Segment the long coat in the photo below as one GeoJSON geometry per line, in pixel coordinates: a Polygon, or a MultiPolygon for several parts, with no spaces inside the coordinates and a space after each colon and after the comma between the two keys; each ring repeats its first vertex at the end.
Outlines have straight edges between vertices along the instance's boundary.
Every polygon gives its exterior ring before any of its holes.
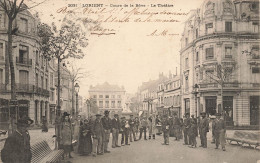
{"type": "Polygon", "coordinates": [[[61,135],[62,139],[61,137],[61,143],[63,146],[66,145],[72,145],[72,126],[70,122],[64,122],[62,126],[62,130],[61,135]]]}
{"type": "Polygon", "coordinates": [[[92,151],[92,141],[91,136],[92,134],[91,125],[89,122],[88,124],[84,124],[81,126],[80,127],[79,134],[80,132],[79,137],[79,141],[78,152],[81,154],[86,154],[86,155],[91,153],[92,151]]]}
{"type": "Polygon", "coordinates": [[[31,161],[32,154],[30,150],[30,137],[28,132],[26,132],[22,134],[20,132],[16,131],[13,134],[6,139],[4,147],[1,152],[1,158],[4,163],[30,163],[31,161]]]}

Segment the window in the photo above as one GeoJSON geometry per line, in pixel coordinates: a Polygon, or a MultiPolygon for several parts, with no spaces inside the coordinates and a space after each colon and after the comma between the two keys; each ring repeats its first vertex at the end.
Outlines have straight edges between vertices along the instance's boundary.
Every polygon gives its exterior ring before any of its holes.
{"type": "Polygon", "coordinates": [[[232,32],[232,22],[225,22],[225,32],[232,32]]]}
{"type": "Polygon", "coordinates": [[[38,83],[39,85],[38,80],[38,73],[36,73],[35,78],[35,83],[36,87],[38,87],[38,83]]]}
{"type": "Polygon", "coordinates": [[[52,90],[51,95],[51,101],[54,101],[54,92],[52,90]]]}
{"type": "Polygon", "coordinates": [[[188,38],[185,38],[185,46],[189,45],[188,44],[188,38]]]}
{"type": "Polygon", "coordinates": [[[186,76],[185,79],[185,91],[188,91],[189,89],[189,83],[188,76],[186,76]]]}
{"type": "Polygon", "coordinates": [[[36,64],[39,65],[39,53],[37,49],[36,52],[36,64]]]}
{"type": "Polygon", "coordinates": [[[99,108],[103,108],[103,101],[99,101],[99,108]]]}
{"type": "Polygon", "coordinates": [[[109,95],[106,95],[105,98],[109,98],[109,95]]]}
{"type": "Polygon", "coordinates": [[[252,22],[253,30],[254,33],[258,33],[259,31],[259,22],[252,22]]]}
{"type": "Polygon", "coordinates": [[[258,67],[252,67],[252,73],[260,73],[260,68],[258,67]]]}
{"type": "Polygon", "coordinates": [[[121,95],[118,95],[119,100],[121,97],[121,95]]]}
{"type": "Polygon", "coordinates": [[[112,95],[111,98],[115,98],[115,95],[112,95]]]}
{"type": "Polygon", "coordinates": [[[250,7],[250,10],[254,11],[258,11],[259,9],[259,3],[253,2],[255,3],[251,3],[249,7],[250,7]]]}
{"type": "Polygon", "coordinates": [[[19,83],[22,84],[28,84],[29,82],[29,72],[28,71],[20,70],[19,73],[19,83]]]}
{"type": "Polygon", "coordinates": [[[185,67],[186,69],[189,68],[189,59],[187,58],[185,58],[185,67]]]}
{"type": "Polygon", "coordinates": [[[0,69],[0,84],[3,84],[3,69],[0,69]]]}
{"type": "Polygon", "coordinates": [[[105,103],[105,107],[108,108],[109,108],[109,101],[106,101],[105,103]]]}
{"type": "Polygon", "coordinates": [[[196,38],[198,38],[198,27],[196,30],[196,38]]]}
{"type": "Polygon", "coordinates": [[[48,79],[45,79],[46,86],[45,84],[46,88],[45,86],[46,91],[48,88],[48,79]]]}
{"type": "Polygon", "coordinates": [[[251,50],[251,54],[253,59],[259,59],[260,58],[259,51],[259,45],[254,45],[251,50]]]}
{"type": "Polygon", "coordinates": [[[0,43],[0,59],[4,59],[4,52],[3,43],[0,43]]]}
{"type": "Polygon", "coordinates": [[[41,88],[44,88],[44,79],[42,75],[41,78],[41,88]]]}
{"type": "Polygon", "coordinates": [[[93,95],[93,98],[97,98],[97,96],[95,95],[93,95]]]}
{"type": "Polygon", "coordinates": [[[232,58],[232,47],[225,47],[225,58],[232,58]]]}
{"type": "Polygon", "coordinates": [[[226,81],[227,81],[231,82],[232,78],[232,72],[233,72],[232,68],[228,67],[227,66],[224,70],[224,75],[226,79],[226,81]]]}
{"type": "Polygon", "coordinates": [[[111,105],[113,109],[114,107],[115,109],[115,101],[112,101],[111,105]]]}
{"type": "Polygon", "coordinates": [[[214,81],[213,80],[214,70],[206,70],[207,77],[207,81],[210,83],[214,81]]]}
{"type": "Polygon", "coordinates": [[[103,95],[99,95],[99,98],[103,98],[103,95]]]}
{"type": "Polygon", "coordinates": [[[21,32],[29,33],[28,32],[28,20],[23,18],[21,18],[21,24],[19,30],[20,28],[21,32]]]}
{"type": "Polygon", "coordinates": [[[28,62],[28,55],[29,57],[28,51],[28,47],[26,46],[20,45],[19,50],[19,58],[18,62],[20,63],[27,64],[28,62]]]}
{"type": "Polygon", "coordinates": [[[213,33],[213,23],[209,23],[205,25],[206,27],[206,34],[207,34],[213,33]]]}
{"type": "Polygon", "coordinates": [[[203,80],[203,71],[201,71],[200,74],[200,80],[203,80]]]}
{"type": "Polygon", "coordinates": [[[206,60],[214,59],[214,51],[213,47],[209,48],[206,48],[206,60]]]}
{"type": "Polygon", "coordinates": [[[118,107],[121,107],[121,101],[118,101],[118,107]]]}
{"type": "Polygon", "coordinates": [[[50,87],[54,88],[52,87],[54,87],[53,82],[54,78],[53,73],[50,73],[50,87]]]}
{"type": "Polygon", "coordinates": [[[199,60],[199,52],[196,52],[196,61],[198,64],[199,60]]]}

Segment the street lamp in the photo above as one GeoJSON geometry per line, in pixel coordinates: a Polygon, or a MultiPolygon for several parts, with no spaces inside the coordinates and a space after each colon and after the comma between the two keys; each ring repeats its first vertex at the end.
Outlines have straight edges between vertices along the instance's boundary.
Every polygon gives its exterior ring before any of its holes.
{"type": "Polygon", "coordinates": [[[76,112],[75,116],[79,115],[78,114],[78,96],[79,88],[80,88],[78,83],[76,83],[74,87],[76,92],[76,112]]]}
{"type": "Polygon", "coordinates": [[[195,84],[193,88],[194,88],[194,92],[193,92],[195,96],[195,107],[196,119],[197,117],[197,100],[198,88],[199,88],[198,84],[195,84]]]}

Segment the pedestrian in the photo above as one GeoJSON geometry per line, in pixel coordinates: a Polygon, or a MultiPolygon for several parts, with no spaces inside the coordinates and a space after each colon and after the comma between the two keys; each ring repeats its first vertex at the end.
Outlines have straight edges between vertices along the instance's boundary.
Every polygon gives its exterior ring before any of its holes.
{"type": "Polygon", "coordinates": [[[128,141],[128,132],[126,128],[126,118],[125,117],[121,117],[121,122],[120,123],[122,136],[121,137],[121,146],[128,145],[129,144],[128,141]]]}
{"type": "Polygon", "coordinates": [[[159,115],[156,115],[156,120],[155,121],[157,129],[157,135],[160,135],[161,133],[161,118],[160,120],[159,115]]]}
{"type": "Polygon", "coordinates": [[[81,117],[79,114],[76,119],[72,124],[73,128],[73,140],[77,142],[75,146],[75,149],[77,149],[73,152],[78,153],[79,140],[80,134],[80,128],[83,124],[82,119],[81,121],[81,117]]]}
{"type": "Polygon", "coordinates": [[[42,118],[42,132],[48,132],[48,126],[47,119],[44,115],[42,118]]]}
{"type": "Polygon", "coordinates": [[[197,134],[197,127],[196,120],[197,119],[193,118],[191,120],[191,127],[189,129],[189,137],[191,145],[190,147],[192,148],[196,148],[197,146],[196,138],[197,134]]]}
{"type": "Polygon", "coordinates": [[[206,113],[204,112],[202,112],[201,115],[202,118],[200,122],[200,132],[201,146],[199,147],[207,148],[207,132],[209,132],[209,123],[207,118],[206,117],[206,113]]]}
{"type": "Polygon", "coordinates": [[[137,117],[135,117],[135,132],[136,138],[139,132],[139,124],[140,126],[139,118],[137,117]]]}
{"type": "Polygon", "coordinates": [[[213,130],[215,134],[215,138],[216,148],[217,150],[219,146],[220,143],[223,151],[227,150],[225,148],[226,139],[225,141],[226,128],[226,125],[224,120],[222,119],[221,118],[221,114],[219,113],[216,114],[216,119],[215,121],[213,130]]]}
{"type": "Polygon", "coordinates": [[[69,115],[71,115],[66,112],[63,113],[63,114],[61,130],[61,142],[62,148],[64,151],[63,159],[65,157],[74,158],[71,155],[71,151],[73,150],[72,143],[72,126],[69,116],[69,115]]]}
{"type": "Polygon", "coordinates": [[[88,119],[85,119],[83,124],[80,127],[79,133],[78,152],[80,155],[85,156],[91,154],[92,150],[92,139],[91,137],[92,133],[91,129],[91,125],[88,119]]]}
{"type": "Polygon", "coordinates": [[[126,120],[125,123],[125,145],[130,145],[128,140],[130,132],[130,125],[128,120],[126,120]]]}
{"type": "Polygon", "coordinates": [[[103,113],[105,114],[103,118],[101,119],[104,130],[103,141],[103,147],[102,145],[104,153],[110,153],[110,151],[108,151],[108,145],[110,137],[111,129],[111,119],[109,117],[109,111],[107,110],[103,113]]]}
{"type": "Polygon", "coordinates": [[[131,116],[130,114],[130,118],[128,122],[129,122],[130,128],[129,128],[130,142],[134,141],[132,139],[133,136],[135,142],[136,140],[137,142],[135,132],[134,130],[136,129],[134,129],[135,125],[135,121],[132,114],[131,116]]]}
{"type": "Polygon", "coordinates": [[[191,125],[190,113],[186,113],[185,116],[184,122],[183,123],[183,127],[184,141],[184,145],[190,145],[191,144],[188,136],[190,135],[188,135],[189,129],[191,125]]]}
{"type": "Polygon", "coordinates": [[[212,139],[211,143],[214,144],[215,144],[215,134],[214,130],[215,126],[215,120],[212,120],[212,127],[211,125],[212,133],[212,139]]]}
{"type": "Polygon", "coordinates": [[[142,137],[142,133],[144,133],[144,140],[147,140],[146,135],[146,129],[148,125],[147,118],[145,117],[144,116],[141,120],[141,126],[140,130],[139,141],[142,137]]]}
{"type": "Polygon", "coordinates": [[[112,120],[112,137],[113,135],[112,140],[112,148],[120,147],[118,144],[118,139],[120,127],[120,123],[118,114],[114,114],[114,118],[112,120]]]}
{"type": "Polygon", "coordinates": [[[154,140],[155,138],[155,133],[156,125],[156,121],[155,114],[153,114],[153,115],[149,117],[149,122],[148,120],[149,124],[149,139],[151,139],[152,135],[154,140]]]}
{"type": "Polygon", "coordinates": [[[30,163],[31,161],[32,156],[30,142],[30,136],[28,130],[27,131],[28,127],[34,122],[28,117],[24,117],[20,119],[16,122],[17,128],[6,140],[4,146],[1,152],[1,159],[3,163],[30,163]]]}
{"type": "Polygon", "coordinates": [[[92,156],[95,157],[97,153],[98,156],[99,155],[103,155],[102,144],[103,146],[103,135],[104,131],[103,126],[101,119],[101,114],[96,114],[96,119],[93,124],[92,127],[93,146],[92,151],[92,156]]]}
{"type": "Polygon", "coordinates": [[[181,129],[181,123],[179,118],[178,118],[176,113],[174,113],[173,116],[173,124],[172,122],[173,126],[174,134],[176,142],[177,140],[178,142],[181,137],[180,135],[181,129]]]}
{"type": "Polygon", "coordinates": [[[169,145],[169,137],[170,127],[170,123],[168,119],[167,120],[167,115],[164,115],[163,117],[162,124],[162,128],[164,140],[164,144],[163,142],[162,145],[169,145]]]}

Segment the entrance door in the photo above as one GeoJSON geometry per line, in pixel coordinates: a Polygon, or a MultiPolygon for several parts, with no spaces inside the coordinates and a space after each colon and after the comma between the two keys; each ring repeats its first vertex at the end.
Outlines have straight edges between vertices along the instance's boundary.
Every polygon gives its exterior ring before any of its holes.
{"type": "Polygon", "coordinates": [[[226,125],[229,126],[233,126],[233,96],[224,96],[223,99],[224,113],[225,113],[226,125]]]}
{"type": "Polygon", "coordinates": [[[250,125],[259,125],[259,117],[260,119],[259,114],[260,114],[259,110],[259,106],[260,102],[259,103],[260,96],[250,96],[250,125]]]}
{"type": "Polygon", "coordinates": [[[216,113],[216,101],[217,97],[215,96],[207,96],[209,97],[205,97],[206,107],[206,113],[210,115],[215,115],[216,113]]]}
{"type": "Polygon", "coordinates": [[[190,99],[184,99],[185,101],[185,113],[190,113],[190,99]]]}

